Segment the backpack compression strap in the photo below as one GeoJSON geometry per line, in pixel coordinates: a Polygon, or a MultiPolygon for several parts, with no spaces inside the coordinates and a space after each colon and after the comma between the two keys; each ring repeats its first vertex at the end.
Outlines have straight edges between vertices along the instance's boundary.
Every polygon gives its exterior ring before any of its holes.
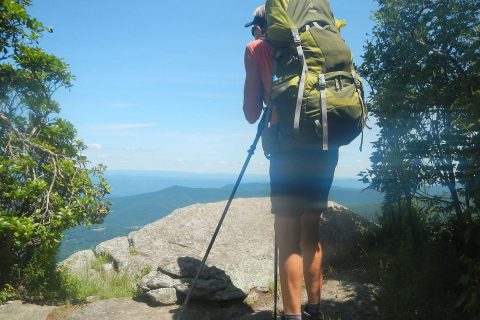
{"type": "Polygon", "coordinates": [[[368,112],[362,95],[361,84],[357,77],[352,73],[352,77],[353,77],[356,89],[358,94],[362,109],[362,126],[361,139],[360,150],[361,152],[363,148],[364,136],[364,127],[371,129],[367,124],[368,116],[368,112]]]}
{"type": "Polygon", "coordinates": [[[295,111],[293,131],[297,133],[299,132],[300,123],[301,107],[302,104],[304,91],[306,74],[308,72],[308,68],[306,62],[304,54],[298,29],[291,29],[298,55],[299,58],[302,63],[302,69],[300,77],[299,89],[298,91],[295,111]]]}
{"type": "Polygon", "coordinates": [[[326,85],[325,75],[320,73],[319,78],[319,84],[321,100],[320,102],[321,106],[321,111],[322,123],[320,126],[320,121],[316,119],[315,123],[317,128],[317,134],[319,134],[320,127],[322,127],[323,150],[326,151],[328,150],[328,127],[327,108],[326,85]]]}

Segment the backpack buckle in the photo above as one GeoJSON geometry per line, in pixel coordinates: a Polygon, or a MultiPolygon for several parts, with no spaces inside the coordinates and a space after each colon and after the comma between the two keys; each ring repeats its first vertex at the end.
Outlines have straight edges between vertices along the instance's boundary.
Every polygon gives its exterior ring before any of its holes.
{"type": "Polygon", "coordinates": [[[361,84],[359,80],[355,77],[354,76],[354,81],[356,89],[359,90],[361,89],[361,84]]]}
{"type": "Polygon", "coordinates": [[[300,40],[299,30],[297,29],[292,29],[292,32],[294,43],[297,47],[300,46],[301,46],[301,38],[300,40]]]}
{"type": "Polygon", "coordinates": [[[320,90],[326,90],[326,82],[325,77],[322,73],[320,76],[319,74],[319,84],[320,90]]]}

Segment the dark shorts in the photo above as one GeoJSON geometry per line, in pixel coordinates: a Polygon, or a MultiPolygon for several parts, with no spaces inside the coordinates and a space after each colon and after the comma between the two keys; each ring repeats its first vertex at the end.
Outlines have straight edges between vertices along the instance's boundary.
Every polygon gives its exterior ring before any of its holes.
{"type": "Polygon", "coordinates": [[[306,150],[293,150],[286,152],[272,154],[270,160],[270,181],[271,191],[272,213],[284,216],[299,216],[306,212],[313,213],[320,213],[327,208],[328,198],[329,193],[333,180],[335,170],[338,160],[338,149],[333,149],[328,151],[306,150]]]}

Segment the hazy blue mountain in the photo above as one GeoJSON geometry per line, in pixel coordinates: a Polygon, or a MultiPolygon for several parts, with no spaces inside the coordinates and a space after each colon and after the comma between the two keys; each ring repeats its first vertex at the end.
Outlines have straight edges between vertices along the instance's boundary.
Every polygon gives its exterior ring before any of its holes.
{"type": "MultiPolygon", "coordinates": [[[[203,174],[183,172],[165,171],[138,171],[121,170],[117,171],[107,171],[105,175],[112,190],[110,197],[120,197],[148,193],[158,191],[176,185],[194,188],[219,188],[236,181],[237,176],[232,174],[203,174]]],[[[247,174],[243,179],[244,183],[268,182],[268,177],[260,175],[251,175],[247,174]]]]}
{"type": "MultiPolygon", "coordinates": [[[[370,218],[374,216],[379,211],[382,200],[382,195],[375,191],[356,188],[347,188],[335,186],[332,186],[329,196],[329,200],[334,201],[347,207],[353,211],[365,217],[370,218]]],[[[268,197],[270,194],[270,189],[269,184],[263,183],[259,183],[255,184],[249,184],[241,185],[238,193],[240,197],[268,197]]],[[[222,188],[229,192],[233,189],[233,185],[228,185],[222,188]]]]}
{"type": "MultiPolygon", "coordinates": [[[[110,170],[105,173],[105,176],[108,180],[112,190],[110,197],[121,197],[159,191],[174,185],[177,185],[194,188],[218,188],[235,182],[237,178],[237,174],[204,174],[184,172],[168,171],[146,171],[124,170],[110,170]]],[[[334,186],[346,188],[356,188],[360,189],[366,186],[356,179],[344,178],[336,178],[333,183],[334,186]]],[[[268,183],[269,179],[266,175],[256,175],[247,173],[243,179],[243,183],[268,183]]]]}
{"type": "MultiPolygon", "coordinates": [[[[81,226],[67,231],[58,258],[63,259],[75,251],[93,247],[103,241],[119,236],[125,236],[130,232],[167,215],[175,209],[197,203],[206,203],[225,200],[230,196],[233,185],[227,185],[220,188],[195,188],[180,186],[172,186],[159,191],[124,197],[112,197],[111,211],[102,224],[93,226],[89,228],[81,226]]],[[[331,191],[331,200],[338,202],[365,216],[370,217],[378,211],[381,200],[381,195],[373,191],[361,191],[361,189],[347,188],[342,188],[334,186],[331,191]]],[[[245,183],[239,187],[236,197],[268,197],[270,192],[268,183],[245,183]]]]}
{"type": "Polygon", "coordinates": [[[333,182],[333,186],[342,187],[342,188],[346,188],[363,189],[367,187],[368,186],[364,183],[355,178],[335,178],[333,182]]]}

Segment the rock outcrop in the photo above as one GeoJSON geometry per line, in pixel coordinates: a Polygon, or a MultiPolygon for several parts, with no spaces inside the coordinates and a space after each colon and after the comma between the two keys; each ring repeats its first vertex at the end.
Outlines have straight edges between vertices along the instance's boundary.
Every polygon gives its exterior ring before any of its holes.
{"type": "Polygon", "coordinates": [[[66,270],[70,273],[82,278],[101,279],[99,272],[91,267],[96,260],[96,254],[91,250],[84,250],[75,253],[65,260],[59,263],[58,266],[59,269],[66,270]]]}
{"type": "Polygon", "coordinates": [[[68,269],[70,273],[77,274],[82,274],[87,273],[90,268],[91,263],[96,259],[95,253],[91,250],[82,250],[84,251],[79,251],[73,254],[65,260],[59,263],[59,268],[68,269]]]}
{"type": "MultiPolygon", "coordinates": [[[[176,210],[166,217],[129,234],[128,237],[119,237],[100,244],[95,249],[95,255],[109,255],[114,263],[115,270],[133,275],[138,274],[147,269],[154,270],[144,276],[138,284],[138,288],[152,304],[161,305],[173,304],[187,293],[210,240],[226,204],[226,201],[214,203],[194,205],[176,210]]],[[[234,200],[202,273],[193,294],[193,300],[222,301],[244,299],[249,293],[258,290],[267,290],[273,282],[273,269],[274,241],[273,216],[270,212],[270,201],[267,197],[254,199],[238,199],[234,200]]],[[[357,239],[369,223],[343,206],[330,202],[328,211],[323,214],[319,228],[327,264],[334,264],[352,256],[356,249],[357,239]]]]}
{"type": "Polygon", "coordinates": [[[360,252],[358,244],[358,240],[374,225],[364,218],[354,213],[345,207],[333,202],[329,202],[329,209],[321,215],[319,226],[319,236],[324,252],[324,260],[326,264],[337,267],[347,264],[357,259],[360,252]]]}

